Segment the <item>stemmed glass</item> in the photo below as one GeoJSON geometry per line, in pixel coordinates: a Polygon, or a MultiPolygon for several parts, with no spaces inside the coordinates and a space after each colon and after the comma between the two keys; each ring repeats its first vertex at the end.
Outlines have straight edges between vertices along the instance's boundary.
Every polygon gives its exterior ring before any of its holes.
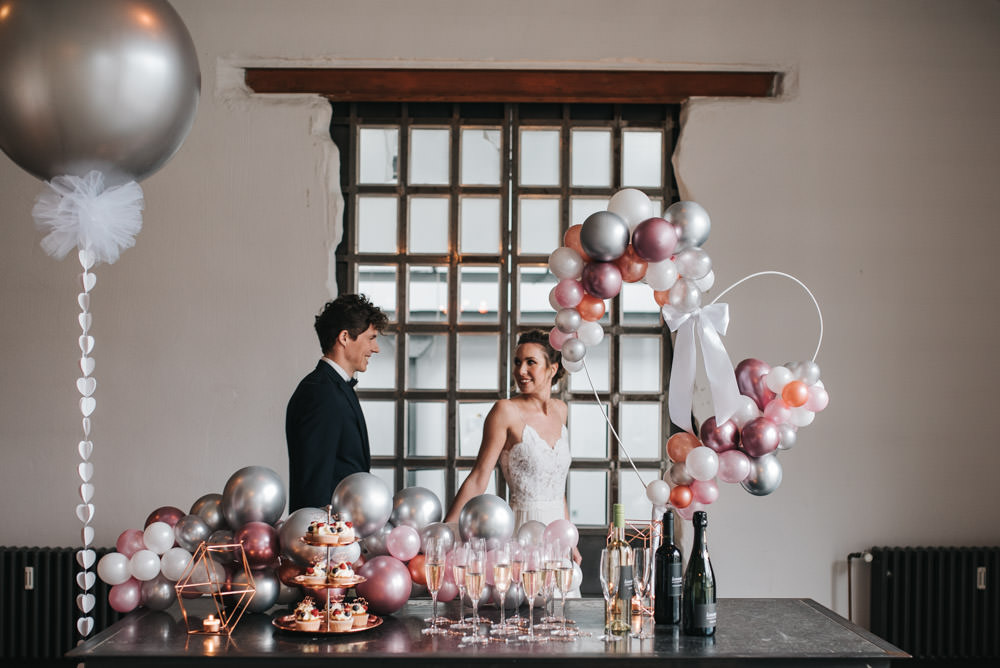
{"type": "Polygon", "coordinates": [[[567,595],[571,590],[574,572],[572,554],[572,549],[560,546],[558,553],[557,568],[555,575],[556,585],[561,595],[561,604],[560,613],[562,621],[562,627],[552,632],[552,635],[567,638],[577,635],[578,631],[567,629],[567,619],[565,615],[565,608],[567,595]]]}
{"type": "Polygon", "coordinates": [[[424,550],[425,560],[424,571],[427,585],[432,597],[432,615],[430,619],[430,626],[422,630],[422,634],[446,634],[446,630],[438,626],[439,619],[436,614],[437,596],[444,579],[444,574],[446,566],[444,544],[440,538],[431,536],[427,538],[424,550]]]}
{"type": "Polygon", "coordinates": [[[544,575],[544,567],[543,556],[539,547],[535,545],[525,546],[525,560],[521,576],[524,591],[529,607],[529,626],[528,635],[518,636],[519,640],[527,642],[536,642],[545,640],[545,638],[534,634],[533,610],[535,598],[540,592],[542,588],[544,575]]]}
{"type": "Polygon", "coordinates": [[[473,609],[472,633],[462,639],[462,642],[475,643],[489,643],[489,637],[478,635],[478,630],[481,623],[478,613],[478,605],[484,586],[486,555],[485,544],[482,539],[476,539],[469,543],[466,563],[465,584],[473,609]]]}
{"type": "Polygon", "coordinates": [[[468,543],[464,543],[455,545],[451,553],[450,558],[452,564],[454,581],[459,591],[460,611],[459,621],[450,626],[450,630],[462,631],[474,628],[472,623],[465,621],[464,616],[465,578],[469,547],[468,543]]]}
{"type": "Polygon", "coordinates": [[[560,548],[558,542],[546,541],[541,545],[544,574],[542,589],[543,609],[547,614],[540,619],[541,623],[538,628],[547,630],[557,628],[557,623],[562,620],[554,616],[554,605],[556,584],[555,579],[559,564],[560,548]]]}
{"type": "Polygon", "coordinates": [[[653,636],[645,631],[645,608],[643,604],[643,600],[647,592],[650,580],[652,552],[650,548],[636,547],[633,551],[633,583],[634,591],[639,600],[639,632],[632,631],[630,636],[641,639],[647,639],[653,636]]]}
{"type": "Polygon", "coordinates": [[[511,549],[509,543],[502,543],[494,552],[493,576],[495,589],[499,593],[500,623],[491,630],[491,634],[503,636],[516,633],[516,630],[506,626],[505,617],[505,609],[506,595],[512,580],[512,568],[511,549]]]}
{"type": "MultiPolygon", "coordinates": [[[[522,588],[521,580],[521,576],[524,564],[524,548],[517,541],[512,541],[508,543],[511,556],[511,574],[512,578],[511,585],[516,590],[522,588]]],[[[519,628],[521,623],[520,606],[515,607],[515,615],[508,619],[507,623],[515,630],[519,628]]],[[[519,600],[521,596],[515,596],[515,600],[519,600]]]]}
{"type": "Polygon", "coordinates": [[[607,643],[621,640],[622,636],[616,636],[611,631],[611,605],[619,587],[620,569],[619,556],[617,551],[605,548],[601,550],[600,561],[600,579],[606,607],[605,614],[605,625],[604,634],[599,638],[607,643]]]}

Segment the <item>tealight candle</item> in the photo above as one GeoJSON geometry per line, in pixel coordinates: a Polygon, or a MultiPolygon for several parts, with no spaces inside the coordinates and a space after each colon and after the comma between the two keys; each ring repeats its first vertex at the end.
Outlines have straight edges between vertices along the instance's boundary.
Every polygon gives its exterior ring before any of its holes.
{"type": "Polygon", "coordinates": [[[210,633],[215,633],[219,632],[220,628],[221,620],[215,617],[211,613],[208,617],[203,620],[203,631],[210,633]]]}

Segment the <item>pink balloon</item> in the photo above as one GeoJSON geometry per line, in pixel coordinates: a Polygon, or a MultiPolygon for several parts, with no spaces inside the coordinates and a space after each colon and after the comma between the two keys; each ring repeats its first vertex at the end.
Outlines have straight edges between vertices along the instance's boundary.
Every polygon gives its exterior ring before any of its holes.
{"type": "Polygon", "coordinates": [[[775,393],[766,386],[765,379],[771,368],[766,362],[749,357],[738,364],[735,371],[738,386],[740,393],[753,399],[761,411],[775,397],[775,393]]]}
{"type": "Polygon", "coordinates": [[[789,421],[792,413],[790,407],[786,405],[783,399],[777,396],[764,407],[763,415],[777,424],[782,424],[789,421]]]}
{"type": "Polygon", "coordinates": [[[822,411],[829,404],[829,396],[826,390],[818,385],[814,385],[809,388],[808,394],[808,398],[804,406],[807,409],[814,412],[822,411]]]}
{"type": "Polygon", "coordinates": [[[129,558],[136,552],[146,548],[143,539],[143,531],[136,529],[128,529],[121,533],[116,542],[116,551],[129,558]]]}
{"type": "Polygon", "coordinates": [[[579,304],[583,296],[583,288],[579,281],[567,278],[560,280],[554,289],[554,294],[557,302],[564,308],[572,308],[579,304]]]}
{"type": "Polygon", "coordinates": [[[558,541],[563,547],[576,547],[579,539],[579,534],[578,530],[573,523],[566,519],[557,519],[548,524],[543,533],[543,540],[550,542],[554,542],[558,541]]]}
{"type": "Polygon", "coordinates": [[[272,526],[264,522],[254,521],[246,524],[234,533],[234,541],[242,544],[250,568],[261,568],[276,565],[280,550],[280,541],[278,533],[272,526]]]}
{"type": "Polygon", "coordinates": [[[710,416],[701,426],[700,435],[703,444],[718,453],[734,449],[739,445],[740,439],[740,432],[736,425],[732,420],[728,420],[721,425],[717,425],[717,421],[715,416],[710,416]]]}
{"type": "Polygon", "coordinates": [[[582,285],[585,291],[591,295],[603,299],[609,299],[618,295],[622,286],[622,274],[616,265],[610,262],[590,262],[584,267],[582,275],[582,285]]]}
{"type": "Polygon", "coordinates": [[[444,580],[438,593],[438,602],[448,602],[454,600],[458,595],[459,591],[457,585],[452,581],[444,580]]]}
{"type": "Polygon", "coordinates": [[[144,527],[145,529],[151,524],[158,521],[167,523],[169,526],[174,527],[180,519],[188,514],[179,508],[171,506],[163,506],[150,513],[145,522],[144,527]]]}
{"type": "Polygon", "coordinates": [[[420,549],[420,536],[415,528],[404,525],[393,528],[386,537],[386,546],[390,555],[402,561],[408,561],[418,554],[420,549]]]}
{"type": "Polygon", "coordinates": [[[717,475],[719,480],[729,483],[738,483],[745,479],[750,472],[751,468],[750,461],[746,454],[738,450],[729,450],[719,454],[719,467],[717,475]]]}
{"type": "Polygon", "coordinates": [[[780,440],[780,434],[776,423],[767,417],[760,417],[751,421],[744,426],[741,435],[743,449],[750,457],[761,457],[776,450],[780,440]]]}
{"type": "Polygon", "coordinates": [[[562,349],[562,347],[566,340],[577,337],[575,333],[567,333],[563,332],[556,327],[553,327],[549,334],[549,341],[553,348],[558,351],[562,349]]]}
{"type": "Polygon", "coordinates": [[[141,597],[141,584],[136,578],[131,578],[124,583],[112,586],[109,591],[108,598],[110,606],[115,610],[121,613],[126,613],[132,611],[139,605],[141,597]]]}
{"type": "Polygon", "coordinates": [[[689,521],[693,518],[694,512],[705,509],[704,504],[693,500],[690,504],[682,508],[675,508],[678,514],[684,519],[689,521]]]}
{"type": "Polygon", "coordinates": [[[408,599],[412,588],[412,580],[405,564],[393,557],[386,555],[381,555],[373,558],[362,566],[358,574],[368,579],[356,586],[357,593],[368,600],[370,611],[377,615],[389,615],[401,609],[408,599]]]}
{"type": "Polygon", "coordinates": [[[714,480],[702,481],[695,480],[691,485],[692,495],[695,502],[699,502],[708,505],[716,501],[719,495],[719,491],[717,485],[714,480]]]}
{"type": "Polygon", "coordinates": [[[648,262],[659,262],[668,258],[672,255],[678,241],[677,232],[673,225],[661,217],[652,217],[641,222],[634,228],[631,239],[632,247],[637,255],[648,262]]]}

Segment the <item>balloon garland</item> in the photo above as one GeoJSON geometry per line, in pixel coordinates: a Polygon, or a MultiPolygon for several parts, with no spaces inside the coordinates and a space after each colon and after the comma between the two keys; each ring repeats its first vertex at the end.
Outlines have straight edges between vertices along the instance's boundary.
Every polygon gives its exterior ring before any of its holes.
{"type": "Polygon", "coordinates": [[[549,337],[552,346],[562,352],[563,364],[569,373],[584,371],[611,432],[631,465],[656,510],[670,504],[686,519],[718,498],[717,480],[738,484],[756,497],[773,493],[781,483],[782,469],[775,452],[793,447],[800,427],[808,426],[829,401],[816,360],[822,340],[822,314],[814,294],[796,277],[777,271],[762,271],[743,278],[721,292],[712,302],[702,307],[704,295],[715,283],[711,259],[702,247],[709,235],[712,223],[705,209],[693,201],[675,202],[660,216],[654,215],[651,200],[639,190],[626,188],[611,196],[607,210],[591,214],[583,223],[569,227],[560,246],[549,255],[549,268],[558,280],[548,297],[556,313],[549,337]],[[601,404],[586,365],[587,350],[600,343],[605,333],[599,322],[606,309],[605,301],[618,295],[624,283],[647,282],[667,327],[675,336],[668,400],[670,421],[682,430],[667,439],[666,448],[670,465],[663,479],[645,483],[601,404]],[[729,306],[717,300],[741,283],[762,275],[778,275],[795,281],[810,295],[819,316],[821,335],[811,360],[774,367],[751,357],[733,368],[722,341],[729,324],[729,306]],[[691,424],[693,392],[696,372],[696,339],[701,350],[715,413],[703,422],[697,435],[691,424]]]}

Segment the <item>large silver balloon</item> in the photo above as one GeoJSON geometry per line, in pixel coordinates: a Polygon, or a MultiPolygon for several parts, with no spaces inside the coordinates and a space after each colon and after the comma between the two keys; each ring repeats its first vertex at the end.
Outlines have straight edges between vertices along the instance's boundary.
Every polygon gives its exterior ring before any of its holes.
{"type": "Polygon", "coordinates": [[[490,494],[484,494],[471,498],[464,506],[459,517],[459,528],[462,539],[467,541],[473,538],[482,538],[486,539],[488,549],[492,549],[504,541],[510,539],[514,531],[514,514],[507,503],[498,496],[490,494]]]}
{"type": "Polygon", "coordinates": [[[762,457],[750,458],[751,470],[749,475],[741,482],[741,486],[750,493],[757,496],[768,495],[777,489],[782,479],[782,467],[776,455],[770,452],[762,457]]]}
{"type": "Polygon", "coordinates": [[[222,510],[222,495],[217,493],[210,493],[204,495],[195,501],[189,512],[194,515],[198,515],[202,518],[212,531],[228,528],[224,514],[222,510]]]}
{"type": "Polygon", "coordinates": [[[44,181],[60,175],[82,176],[93,169],[104,173],[107,186],[147,177],[166,163],[180,147],[194,121],[202,81],[195,46],[180,16],[165,0],[5,0],[0,21],[0,147],[19,166],[44,181]]]}
{"type": "Polygon", "coordinates": [[[421,545],[421,550],[423,551],[429,538],[437,538],[443,545],[444,552],[450,551],[454,545],[455,541],[455,535],[451,527],[441,522],[434,522],[419,530],[421,545]]]}
{"type": "Polygon", "coordinates": [[[386,544],[386,540],[393,527],[390,523],[386,523],[379,529],[375,532],[365,537],[360,543],[367,558],[370,559],[375,556],[388,555],[388,549],[386,544]]]}
{"type": "Polygon", "coordinates": [[[303,539],[311,522],[316,521],[324,521],[328,518],[326,511],[321,509],[305,507],[297,510],[287,517],[278,533],[282,554],[287,556],[300,565],[307,566],[326,558],[326,547],[308,545],[303,539]]]}
{"type": "Polygon", "coordinates": [[[278,604],[287,605],[297,602],[303,598],[303,594],[302,590],[299,586],[287,585],[279,581],[279,590],[277,602],[278,604]]]}
{"type": "Polygon", "coordinates": [[[181,518],[174,527],[175,537],[178,545],[191,552],[194,552],[202,542],[207,541],[213,531],[200,515],[190,514],[181,518]]]}
{"type": "MultiPolygon", "coordinates": [[[[507,611],[512,611],[518,608],[524,600],[524,598],[521,587],[516,587],[510,586],[507,591],[502,602],[503,608],[507,611]]],[[[499,608],[501,604],[500,593],[494,586],[493,591],[492,603],[499,608]]]]}
{"type": "MultiPolygon", "coordinates": [[[[254,571],[252,575],[253,585],[255,590],[246,609],[250,613],[264,613],[278,602],[281,585],[274,571],[269,569],[254,571]]],[[[249,580],[245,572],[236,572],[229,582],[237,588],[243,588],[247,585],[249,580]]],[[[238,600],[239,596],[228,596],[234,603],[238,600]]]]}
{"type": "MultiPolygon", "coordinates": [[[[228,529],[221,529],[213,532],[207,540],[207,546],[218,546],[235,545],[237,541],[235,540],[233,531],[228,529]]],[[[214,560],[224,564],[229,564],[233,562],[236,555],[235,547],[227,547],[229,548],[209,550],[209,553],[214,560]]]]}
{"type": "Polygon", "coordinates": [[[627,223],[620,215],[606,211],[599,211],[592,214],[585,219],[580,232],[580,243],[584,251],[592,260],[603,261],[610,261],[622,256],[629,242],[631,232],[627,223]]]}
{"type": "Polygon", "coordinates": [[[399,490],[393,497],[393,507],[388,521],[395,526],[409,526],[419,531],[421,529],[432,523],[439,522],[442,518],[442,505],[436,494],[424,487],[414,486],[399,490]]]}
{"type": "Polygon", "coordinates": [[[172,605],[176,598],[175,584],[161,574],[148,581],[142,582],[140,598],[141,604],[151,610],[164,610],[172,605]]]}
{"type": "Polygon", "coordinates": [[[357,535],[365,537],[382,528],[393,511],[393,497],[386,483],[372,473],[358,472],[348,476],[339,483],[333,493],[331,502],[335,511],[349,516],[357,535]]]}
{"type": "Polygon", "coordinates": [[[523,546],[532,545],[541,545],[546,525],[540,521],[534,520],[527,521],[518,528],[516,538],[518,543],[523,546]]]}
{"type": "Polygon", "coordinates": [[[280,518],[284,511],[286,500],[286,492],[282,479],[271,469],[261,466],[249,466],[236,471],[228,480],[222,495],[222,510],[230,527],[241,527],[248,522],[257,521],[272,524],[280,518]]]}
{"type": "Polygon", "coordinates": [[[663,217],[672,223],[678,235],[678,242],[675,248],[675,252],[679,252],[686,248],[694,246],[701,246],[708,239],[711,228],[710,218],[706,210],[698,203],[691,201],[678,201],[669,206],[663,217]]]}

